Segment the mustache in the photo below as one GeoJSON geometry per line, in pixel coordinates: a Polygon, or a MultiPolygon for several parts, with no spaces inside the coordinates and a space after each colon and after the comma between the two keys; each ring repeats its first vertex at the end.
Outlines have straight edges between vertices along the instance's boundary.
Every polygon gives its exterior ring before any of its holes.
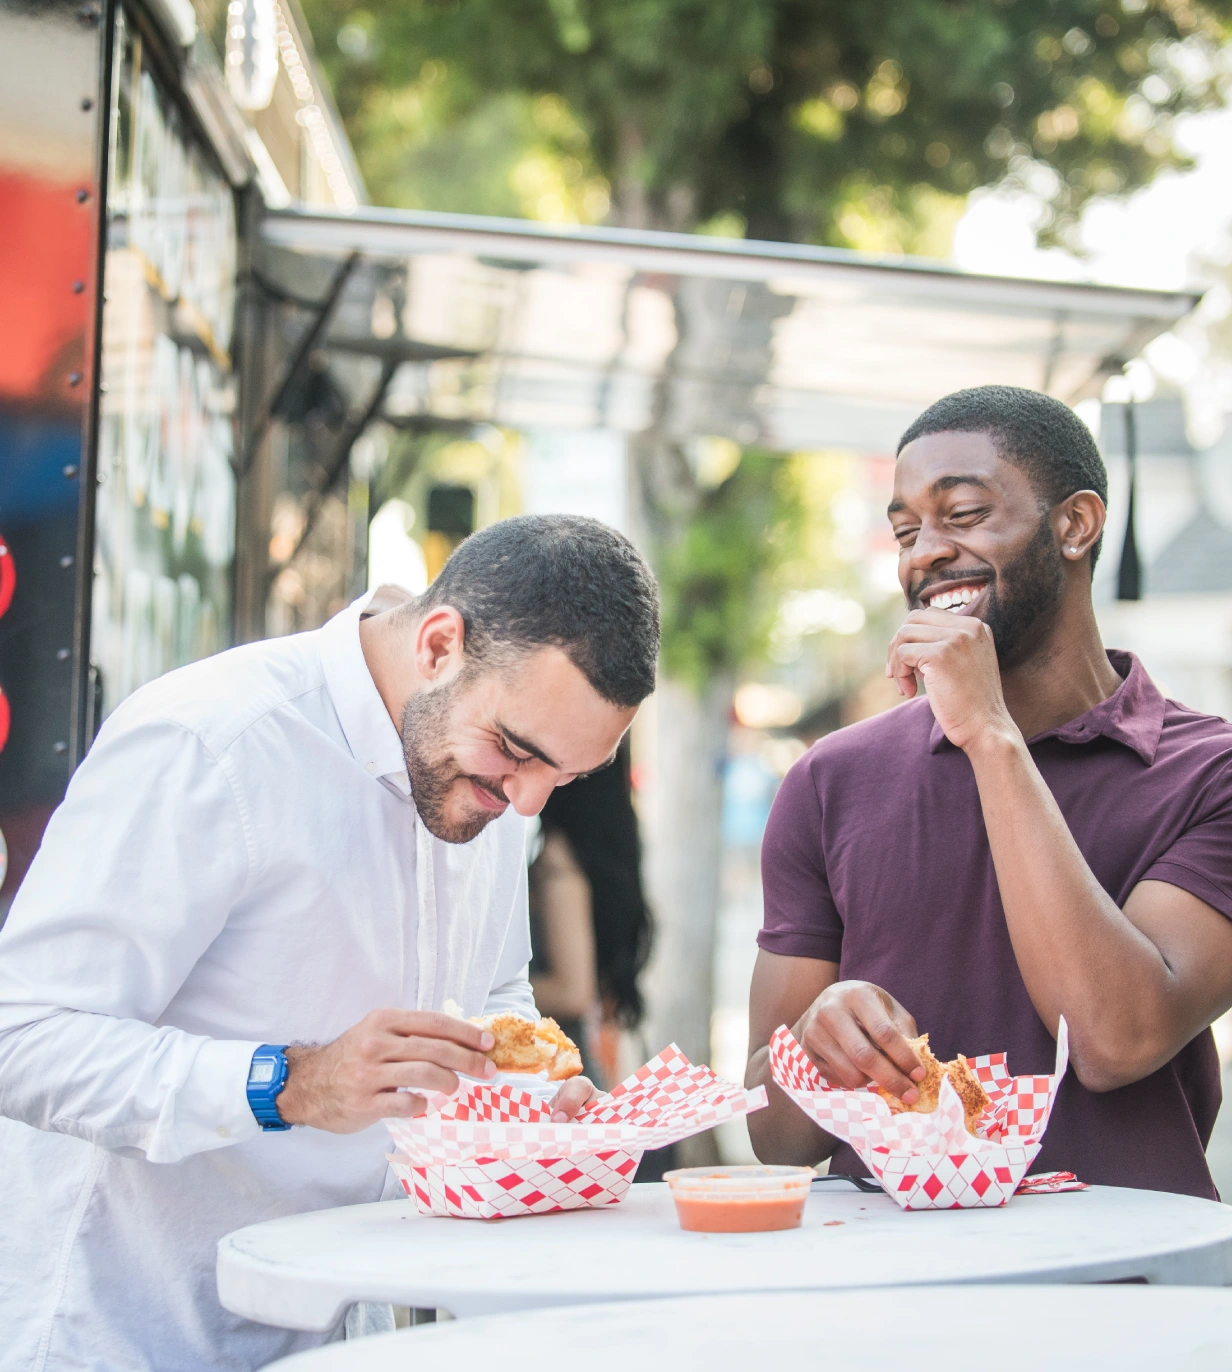
{"type": "Polygon", "coordinates": [[[504,804],[510,803],[502,788],[499,784],[477,776],[468,774],[461,774],[471,783],[489,794],[498,801],[504,804]]]}

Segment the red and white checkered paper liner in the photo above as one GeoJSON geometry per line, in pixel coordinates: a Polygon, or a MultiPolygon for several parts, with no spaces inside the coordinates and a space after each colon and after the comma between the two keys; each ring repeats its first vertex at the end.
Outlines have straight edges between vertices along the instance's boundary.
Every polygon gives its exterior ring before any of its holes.
{"type": "Polygon", "coordinates": [[[961,1099],[946,1078],[942,1081],[937,1109],[930,1113],[892,1113],[880,1095],[868,1088],[848,1090],[830,1087],[785,1025],[774,1032],[770,1053],[773,1079],[794,1102],[827,1132],[849,1143],[888,1192],[904,1209],[991,1207],[1008,1202],[1039,1152],[1059,1083],[1068,1063],[1068,1026],[1060,1019],[1054,1075],[1010,1077],[1004,1052],[968,1059],[992,1103],[977,1126],[978,1138],[967,1132],[961,1099]]]}
{"type": "Polygon", "coordinates": [[[642,1155],[640,1150],[550,1158],[525,1159],[515,1162],[488,1159],[434,1166],[416,1166],[400,1154],[386,1156],[408,1196],[415,1200],[419,1213],[464,1218],[488,1219],[619,1204],[629,1187],[642,1155]]]}
{"type": "Polygon", "coordinates": [[[400,1152],[389,1160],[421,1213],[484,1218],[613,1204],[623,1198],[644,1149],[664,1147],[767,1104],[762,1086],[750,1091],[719,1079],[708,1067],[692,1065],[674,1043],[607,1094],[597,1098],[571,1123],[552,1123],[547,1103],[510,1086],[468,1082],[455,1097],[431,1096],[425,1116],[384,1121],[400,1152]]]}

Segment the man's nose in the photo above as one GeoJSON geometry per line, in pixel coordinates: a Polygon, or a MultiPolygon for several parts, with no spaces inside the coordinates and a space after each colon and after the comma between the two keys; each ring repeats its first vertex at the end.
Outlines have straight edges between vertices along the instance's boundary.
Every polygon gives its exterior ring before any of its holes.
{"type": "Polygon", "coordinates": [[[533,771],[527,769],[503,779],[503,790],[517,813],[525,817],[538,815],[557,784],[559,777],[557,772],[543,764],[537,764],[533,771]]]}
{"type": "Polygon", "coordinates": [[[921,527],[911,548],[908,562],[913,570],[927,571],[942,563],[952,560],[957,556],[957,548],[951,539],[935,526],[925,523],[921,527]]]}

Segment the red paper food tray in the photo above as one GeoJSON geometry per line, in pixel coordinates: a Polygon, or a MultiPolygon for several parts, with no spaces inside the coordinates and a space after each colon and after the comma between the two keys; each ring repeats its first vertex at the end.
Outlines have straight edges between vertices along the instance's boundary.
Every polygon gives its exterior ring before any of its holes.
{"type": "Polygon", "coordinates": [[[784,1025],[771,1037],[772,1078],[808,1116],[827,1132],[849,1143],[888,1193],[905,1209],[961,1208],[999,1206],[1009,1201],[1038,1154],[1068,1057],[1067,1025],[1060,1019],[1055,1068],[1053,1075],[1011,1077],[1004,1052],[968,1060],[992,1102],[973,1136],[966,1131],[962,1102],[947,1079],[943,1079],[935,1112],[892,1114],[882,1097],[868,1088],[848,1090],[831,1087],[784,1025]]]}
{"type": "Polygon", "coordinates": [[[674,1043],[606,1095],[598,1097],[571,1123],[552,1123],[546,1103],[511,1087],[468,1082],[456,1096],[430,1098],[428,1113],[417,1118],[384,1121],[399,1151],[389,1161],[421,1213],[468,1218],[494,1218],[615,1204],[624,1197],[644,1149],[664,1147],[767,1104],[764,1087],[750,1091],[717,1078],[706,1066],[694,1066],[674,1043]]]}

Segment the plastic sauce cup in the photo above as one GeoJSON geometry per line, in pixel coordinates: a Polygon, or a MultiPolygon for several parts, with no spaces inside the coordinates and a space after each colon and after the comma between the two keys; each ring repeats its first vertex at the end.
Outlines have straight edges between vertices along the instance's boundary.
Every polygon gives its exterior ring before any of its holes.
{"type": "Polygon", "coordinates": [[[673,1196],[681,1229],[688,1231],[720,1233],[776,1231],[799,1228],[815,1171],[806,1167],[749,1165],[725,1167],[702,1167],[674,1170],[663,1174],[673,1196]]]}

